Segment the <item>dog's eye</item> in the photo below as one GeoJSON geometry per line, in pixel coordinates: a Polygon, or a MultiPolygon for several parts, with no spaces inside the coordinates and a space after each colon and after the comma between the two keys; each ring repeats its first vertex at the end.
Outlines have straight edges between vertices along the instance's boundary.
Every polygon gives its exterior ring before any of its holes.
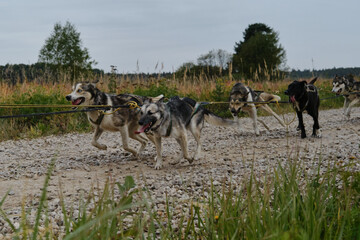
{"type": "Polygon", "coordinates": [[[148,115],[152,115],[154,113],[150,111],[149,110],[148,115]]]}
{"type": "Polygon", "coordinates": [[[78,89],[77,92],[80,93],[84,90],[81,89],[78,89]]]}

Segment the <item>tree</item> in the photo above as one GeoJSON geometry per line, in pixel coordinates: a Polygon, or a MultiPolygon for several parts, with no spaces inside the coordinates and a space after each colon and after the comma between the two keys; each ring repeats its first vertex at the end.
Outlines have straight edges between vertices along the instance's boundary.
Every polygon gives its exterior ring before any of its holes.
{"type": "Polygon", "coordinates": [[[228,63],[231,61],[232,57],[232,55],[226,51],[221,49],[217,49],[219,50],[213,50],[209,51],[209,53],[201,55],[197,60],[199,66],[216,66],[222,68],[220,69],[224,69],[228,67],[228,63]]]}
{"type": "Polygon", "coordinates": [[[94,60],[91,60],[88,49],[82,46],[82,42],[80,38],[80,33],[76,29],[74,25],[67,21],[63,27],[60,23],[55,23],[53,32],[50,37],[46,39],[45,44],[40,51],[39,58],[39,62],[47,63],[59,74],[65,72],[70,73],[70,77],[72,81],[89,72],[96,63],[94,60]]]}
{"type": "Polygon", "coordinates": [[[278,70],[281,65],[286,63],[286,54],[284,49],[279,43],[279,39],[278,34],[273,29],[262,23],[256,23],[248,26],[248,27],[243,34],[244,38],[244,42],[235,43],[235,53],[233,56],[233,69],[235,73],[240,73],[243,77],[248,78],[268,79],[269,80],[273,79],[279,72],[278,70]]]}

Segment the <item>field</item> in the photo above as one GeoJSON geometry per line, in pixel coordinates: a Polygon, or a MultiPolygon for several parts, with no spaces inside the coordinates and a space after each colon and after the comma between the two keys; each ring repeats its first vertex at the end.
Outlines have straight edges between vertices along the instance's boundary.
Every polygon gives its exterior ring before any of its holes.
{"type": "MultiPolygon", "coordinates": [[[[261,127],[261,137],[254,137],[250,119],[246,116],[242,117],[243,130],[216,127],[205,125],[203,136],[203,157],[192,165],[184,161],[174,166],[169,163],[180,150],[173,139],[165,139],[163,143],[165,163],[164,169],[154,170],[155,149],[150,143],[142,157],[136,160],[122,150],[119,133],[106,133],[100,140],[109,146],[108,151],[100,151],[91,146],[91,129],[83,114],[69,115],[31,119],[1,120],[0,165],[1,171],[0,204],[0,238],[16,236],[20,239],[197,239],[354,239],[360,238],[360,167],[359,160],[360,108],[354,108],[351,119],[345,121],[342,116],[342,98],[323,100],[321,104],[320,122],[323,137],[319,139],[311,138],[301,139],[295,129],[297,122],[289,105],[272,106],[288,123],[287,129],[282,128],[273,117],[260,114],[271,127],[271,132],[261,127]]],[[[234,82],[226,79],[216,79],[211,81],[165,80],[158,79],[144,86],[138,83],[135,87],[121,80],[115,88],[118,93],[125,92],[154,96],[161,93],[168,97],[174,95],[189,96],[201,101],[227,101],[227,96],[234,82]]],[[[65,104],[64,96],[71,91],[71,84],[40,85],[33,82],[11,87],[2,84],[0,102],[13,103],[30,103],[65,104]]],[[[289,81],[282,82],[248,83],[255,89],[277,93],[285,100],[283,93],[289,81]]],[[[320,79],[317,85],[323,98],[332,97],[329,79],[320,79]]],[[[209,105],[211,110],[222,116],[229,117],[227,106],[220,104],[209,105]]],[[[98,87],[108,92],[111,87],[106,81],[98,87]]],[[[310,132],[312,120],[305,116],[306,129],[310,132]]],[[[2,110],[1,115],[21,112],[6,109],[2,110]]],[[[189,149],[193,152],[195,143],[191,138],[189,149]]],[[[35,111],[28,108],[24,113],[35,111]]],[[[44,109],[50,111],[60,109],[44,109]]]]}

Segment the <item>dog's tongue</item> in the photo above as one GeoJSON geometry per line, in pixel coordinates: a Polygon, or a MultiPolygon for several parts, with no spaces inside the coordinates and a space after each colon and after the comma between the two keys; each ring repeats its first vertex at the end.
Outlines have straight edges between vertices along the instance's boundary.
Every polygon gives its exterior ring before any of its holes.
{"type": "Polygon", "coordinates": [[[293,104],[295,101],[296,101],[295,96],[291,96],[290,99],[293,104]]]}
{"type": "Polygon", "coordinates": [[[72,101],[72,105],[79,105],[81,101],[81,98],[78,99],[74,101],[72,101]]]}
{"type": "Polygon", "coordinates": [[[150,122],[149,124],[142,126],[140,130],[136,131],[135,130],[135,134],[139,134],[144,132],[150,125],[150,122]]]}

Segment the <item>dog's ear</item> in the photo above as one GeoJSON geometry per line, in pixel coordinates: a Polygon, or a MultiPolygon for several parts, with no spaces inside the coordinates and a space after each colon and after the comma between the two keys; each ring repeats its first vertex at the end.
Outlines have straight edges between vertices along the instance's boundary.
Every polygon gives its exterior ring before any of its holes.
{"type": "Polygon", "coordinates": [[[95,88],[96,88],[96,86],[99,81],[98,79],[90,83],[89,84],[95,88]]]}
{"type": "Polygon", "coordinates": [[[316,77],[312,79],[309,83],[310,84],[314,84],[318,78],[319,77],[316,77]]]}
{"type": "Polygon", "coordinates": [[[162,97],[155,102],[156,103],[158,104],[162,104],[164,102],[165,98],[163,95],[162,97]]]}
{"type": "Polygon", "coordinates": [[[160,95],[159,96],[150,98],[152,103],[153,101],[155,103],[161,100],[163,101],[164,97],[164,95],[162,94],[160,95]]]}

